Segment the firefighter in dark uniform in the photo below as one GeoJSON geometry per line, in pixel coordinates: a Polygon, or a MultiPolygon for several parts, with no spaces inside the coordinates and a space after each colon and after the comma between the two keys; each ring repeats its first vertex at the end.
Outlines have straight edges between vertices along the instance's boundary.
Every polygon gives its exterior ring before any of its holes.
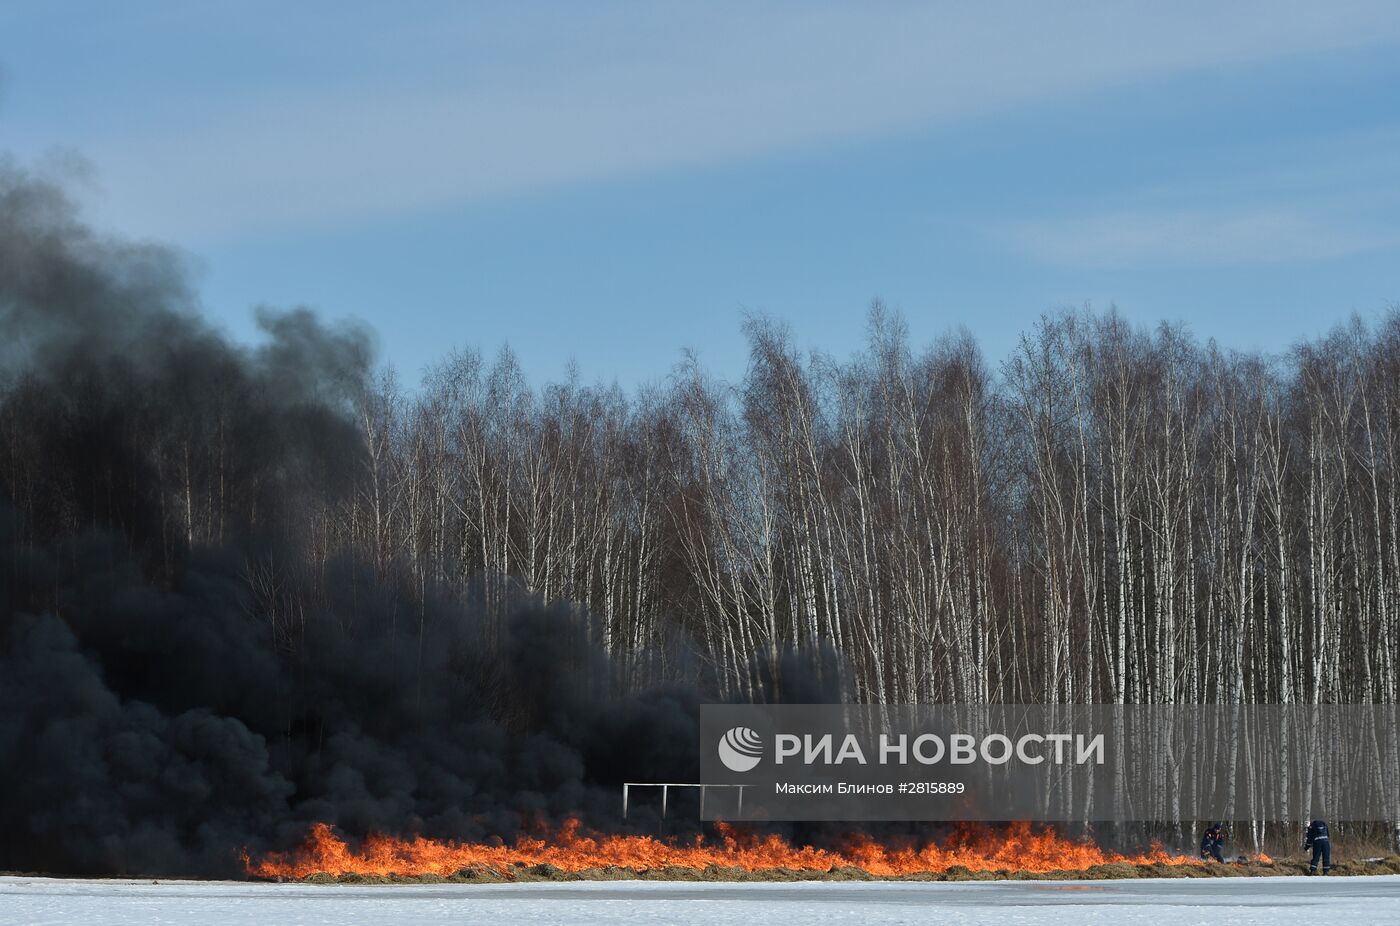
{"type": "Polygon", "coordinates": [[[1216,823],[1207,828],[1203,836],[1200,846],[1200,856],[1202,860],[1208,860],[1212,858],[1218,862],[1224,862],[1222,850],[1225,839],[1223,824],[1216,823]]]}
{"type": "Polygon", "coordinates": [[[1319,859],[1322,861],[1322,875],[1327,875],[1330,871],[1331,866],[1330,861],[1331,855],[1328,825],[1320,819],[1311,821],[1306,836],[1304,851],[1311,850],[1310,874],[1316,875],[1319,859]]]}

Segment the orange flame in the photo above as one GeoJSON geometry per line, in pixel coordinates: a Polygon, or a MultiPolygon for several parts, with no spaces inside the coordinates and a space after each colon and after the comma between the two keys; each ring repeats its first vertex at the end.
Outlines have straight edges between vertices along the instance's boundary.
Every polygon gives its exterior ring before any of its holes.
{"type": "Polygon", "coordinates": [[[1103,850],[1089,842],[1069,839],[1019,823],[998,831],[963,826],[943,845],[908,846],[887,845],[862,834],[853,835],[839,851],[794,845],[777,835],[752,835],[719,823],[720,839],[665,840],[643,835],[605,835],[585,832],[578,820],[571,820],[545,838],[522,837],[512,845],[439,841],[418,837],[402,839],[376,833],[366,837],[356,851],[324,823],[315,824],[303,848],[244,862],[249,875],[261,878],[303,878],[317,873],[380,876],[450,875],[466,868],[490,868],[501,872],[513,865],[547,864],[567,872],[614,866],[641,871],[674,865],[702,869],[712,865],[757,871],[779,869],[818,871],[853,866],[878,876],[945,872],[957,865],[972,871],[1009,870],[1023,872],[1077,871],[1108,863],[1196,865],[1197,860],[1170,854],[1157,846],[1147,853],[1131,856],[1103,850]]]}

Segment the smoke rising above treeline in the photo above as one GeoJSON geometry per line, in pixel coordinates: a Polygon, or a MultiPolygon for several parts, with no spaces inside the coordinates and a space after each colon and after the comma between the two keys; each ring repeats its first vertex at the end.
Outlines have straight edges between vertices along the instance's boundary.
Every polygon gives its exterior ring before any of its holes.
{"type": "Polygon", "coordinates": [[[354,523],[363,513],[372,458],[359,415],[370,401],[371,349],[365,331],[328,326],[305,310],[259,315],[265,342],[255,349],[234,345],[202,320],[178,258],[169,251],[104,238],[80,224],[62,191],[7,167],[0,171],[0,327],[5,345],[0,420],[0,869],[106,874],[230,874],[239,871],[238,851],[299,840],[312,820],[332,820],[352,832],[379,830],[480,838],[578,812],[597,821],[614,817],[621,762],[638,761],[670,777],[693,778],[695,690],[655,688],[629,697],[590,634],[586,615],[518,588],[488,612],[478,590],[441,588],[357,545],[354,523]]]}
{"type": "Polygon", "coordinates": [[[1171,326],[1142,330],[1114,314],[1050,313],[995,367],[964,334],[915,351],[897,315],[873,308],[868,345],[849,360],[799,355],[781,324],[749,322],[750,366],[741,383],[721,383],[687,360],[662,385],[630,394],[569,379],[535,388],[509,354],[453,353],[412,389],[377,367],[369,334],[301,310],[261,312],[259,346],[235,345],[205,321],[178,255],[92,232],[60,188],[0,166],[0,831],[0,868],[78,873],[231,874],[240,850],[289,845],[315,820],[363,831],[485,839],[570,815],[615,827],[622,780],[694,780],[699,700],[1152,703],[1395,701],[1400,640],[1400,319],[1355,324],[1279,358],[1233,353],[1171,326]]]}

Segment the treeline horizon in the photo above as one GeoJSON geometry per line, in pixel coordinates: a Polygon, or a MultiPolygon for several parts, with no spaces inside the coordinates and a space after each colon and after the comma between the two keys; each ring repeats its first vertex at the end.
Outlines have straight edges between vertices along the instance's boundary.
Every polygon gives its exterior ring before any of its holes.
{"type": "MultiPolygon", "coordinates": [[[[267,344],[239,347],[203,320],[178,258],[163,249],[101,238],[82,225],[63,192],[15,174],[11,192],[9,346],[0,358],[0,482],[29,544],[106,528],[125,535],[154,578],[171,582],[193,550],[258,546],[244,577],[256,610],[293,615],[304,603],[281,601],[277,574],[308,559],[312,577],[342,556],[366,565],[409,600],[457,599],[500,622],[526,601],[570,607],[634,690],[685,676],[719,699],[769,698],[787,666],[803,696],[876,702],[1263,703],[1394,702],[1400,636],[1400,311],[1347,322],[1280,355],[1228,350],[1175,324],[1136,325],[1113,309],[1046,312],[995,365],[963,329],[916,350],[901,316],[874,302],[863,347],[847,359],[797,349],[789,326],[767,317],[747,320],[748,369],[737,383],[714,378],[689,354],[665,382],[630,391],[568,378],[534,387],[511,352],[453,351],[408,390],[386,366],[376,368],[365,329],[327,326],[309,310],[258,311],[267,344]],[[35,438],[67,421],[73,432],[35,438]]],[[[295,646],[296,627],[270,621],[281,645],[295,646]]]]}
{"type": "Polygon", "coordinates": [[[582,608],[607,652],[621,659],[646,654],[638,672],[657,672],[652,643],[677,634],[697,644],[721,698],[763,698],[760,681],[792,649],[821,655],[825,692],[869,702],[1324,703],[1394,702],[1400,626],[1400,551],[1396,477],[1400,459],[1400,315],[1391,310],[1369,325],[1358,317],[1279,356],[1227,350],[1173,325],[1135,326],[1114,310],[1047,312],[996,368],[965,331],[913,350],[902,318],[875,303],[864,349],[848,360],[799,352],[787,325],[763,318],[745,323],[750,362],[741,382],[723,383],[688,358],[664,385],[632,393],[567,379],[532,389],[509,350],[490,363],[473,350],[449,355],[411,394],[381,375],[356,411],[368,455],[354,503],[327,515],[325,536],[440,586],[483,589],[488,604],[509,585],[582,608]]]}
{"type": "MultiPolygon", "coordinates": [[[[717,698],[765,699],[786,665],[798,665],[802,696],[878,702],[1315,703],[1395,701],[1399,609],[1396,472],[1400,441],[1400,315],[1391,310],[1370,326],[1358,317],[1281,355],[1230,351],[1172,324],[1134,325],[1115,310],[1046,312],[999,366],[988,364],[970,333],[959,330],[915,351],[902,317],[874,303],[865,348],[847,360],[798,351],[788,325],[765,317],[745,322],[749,367],[737,384],[713,378],[690,356],[663,382],[632,391],[569,378],[533,387],[508,347],[488,362],[478,350],[453,351],[409,391],[387,367],[346,390],[361,455],[343,485],[305,510],[319,556],[354,555],[387,575],[406,569],[418,587],[470,599],[501,621],[523,600],[568,604],[639,689],[695,671],[688,658],[667,669],[676,647],[701,659],[705,684],[717,698]]],[[[207,421],[168,447],[167,566],[189,547],[226,542],[228,472],[207,421]]]]}

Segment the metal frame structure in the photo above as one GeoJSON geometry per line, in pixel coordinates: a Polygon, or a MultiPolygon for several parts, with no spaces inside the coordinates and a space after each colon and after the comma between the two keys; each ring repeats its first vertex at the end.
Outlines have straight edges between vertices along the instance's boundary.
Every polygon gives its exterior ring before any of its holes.
{"type": "Polygon", "coordinates": [[[700,788],[700,817],[704,817],[706,793],[708,788],[738,788],[738,796],[736,816],[742,816],[743,789],[749,785],[741,784],[674,783],[638,782],[630,782],[622,784],[622,814],[624,821],[627,817],[629,806],[629,793],[631,788],[662,788],[661,817],[665,818],[667,810],[669,788],[700,788]]]}

